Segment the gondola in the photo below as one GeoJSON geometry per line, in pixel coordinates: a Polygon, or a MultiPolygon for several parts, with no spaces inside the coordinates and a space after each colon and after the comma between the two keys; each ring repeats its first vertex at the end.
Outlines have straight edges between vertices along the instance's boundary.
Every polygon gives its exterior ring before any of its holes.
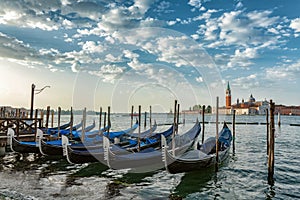
{"type": "MultiPolygon", "coordinates": [[[[104,145],[105,149],[105,159],[109,167],[113,169],[130,169],[131,172],[143,173],[144,172],[153,171],[164,168],[164,164],[161,158],[161,153],[162,153],[160,148],[148,148],[143,150],[139,152],[133,152],[125,154],[121,154],[117,151],[114,151],[116,145],[111,144],[109,145],[104,145]]],[[[191,129],[186,132],[182,134],[177,134],[174,138],[176,146],[174,150],[179,155],[188,150],[194,143],[194,141],[198,136],[200,134],[201,128],[199,121],[197,120],[195,124],[191,129]]],[[[110,142],[105,139],[105,143],[110,142]]]]}
{"type": "MultiPolygon", "coordinates": [[[[58,130],[62,131],[65,130],[70,131],[71,121],[58,127],[48,128],[41,128],[41,129],[45,134],[52,135],[58,132],[58,130]]],[[[81,122],[75,126],[72,127],[72,130],[75,131],[79,129],[82,125],[82,122],[81,122]]]]}
{"type": "MultiPolygon", "coordinates": [[[[9,144],[12,151],[22,153],[40,153],[39,144],[40,144],[39,140],[44,137],[43,136],[44,132],[40,129],[37,129],[36,137],[34,141],[20,141],[15,138],[15,134],[14,130],[10,128],[7,133],[7,135],[9,139],[9,144]]],[[[95,124],[86,128],[91,129],[93,125],[94,128],[95,126],[95,124]]]]}
{"type": "Polygon", "coordinates": [[[42,132],[39,128],[37,131],[35,141],[31,141],[27,142],[23,141],[18,141],[15,137],[15,133],[13,129],[12,128],[8,128],[8,132],[7,133],[10,149],[15,152],[26,153],[39,153],[39,149],[37,145],[38,143],[36,142],[39,138],[43,136],[43,130],[42,132]]]}
{"type": "MultiPolygon", "coordinates": [[[[168,172],[173,174],[178,173],[194,171],[201,170],[207,168],[216,164],[216,141],[215,137],[211,137],[206,140],[202,145],[197,145],[197,149],[188,151],[182,155],[178,156],[173,156],[170,149],[168,149],[167,143],[166,139],[162,135],[162,150],[163,148],[162,155],[163,161],[168,172]]],[[[231,131],[227,126],[225,122],[223,128],[219,134],[218,145],[218,163],[223,162],[228,156],[232,138],[231,131]]]]}
{"type": "MultiPolygon", "coordinates": [[[[70,145],[70,144],[67,137],[63,136],[62,138],[63,142],[64,154],[67,158],[68,162],[72,163],[76,163],[97,162],[101,162],[105,164],[107,163],[104,159],[104,151],[106,148],[102,145],[109,145],[109,143],[104,143],[105,139],[106,139],[111,142],[111,139],[106,138],[108,137],[103,136],[104,140],[100,142],[102,143],[98,143],[97,146],[86,146],[86,149],[81,148],[81,149],[76,147],[76,145],[70,145]]],[[[118,154],[127,154],[129,153],[126,149],[121,147],[118,145],[113,145],[115,146],[111,147],[113,152],[118,152],[118,154]]],[[[170,132],[170,129],[172,133],[173,126],[171,126],[168,130],[161,133],[161,134],[165,133],[166,134],[170,132]]]]}
{"type": "MultiPolygon", "coordinates": [[[[89,147],[92,148],[96,148],[102,145],[102,137],[100,133],[99,135],[99,130],[94,131],[86,133],[86,137],[84,142],[77,140],[80,139],[81,134],[77,134],[77,137],[79,137],[76,141],[72,141],[71,148],[79,150],[87,150],[85,149],[89,147]]],[[[58,155],[62,156],[63,154],[62,139],[49,141],[42,140],[42,137],[39,142],[40,142],[40,152],[44,155],[50,155],[54,156],[58,155]]],[[[115,135],[116,136],[122,136],[122,134],[129,134],[133,132],[138,126],[138,123],[135,123],[132,128],[131,128],[124,130],[113,132],[110,133],[111,139],[113,140],[115,135]]],[[[108,126],[106,127],[101,129],[101,133],[105,134],[103,135],[108,135],[106,132],[109,127],[108,126]]],[[[73,140],[75,134],[73,134],[73,140]]]]}
{"type": "MultiPolygon", "coordinates": [[[[67,130],[61,130],[53,132],[51,134],[52,137],[59,137],[61,135],[69,135],[70,133],[72,134],[72,138],[80,140],[81,135],[82,131],[83,130],[76,130],[72,129],[72,131],[65,129],[67,130]]],[[[95,121],[93,121],[93,123],[91,125],[84,128],[85,132],[89,132],[93,130],[95,127],[95,121]]]]}

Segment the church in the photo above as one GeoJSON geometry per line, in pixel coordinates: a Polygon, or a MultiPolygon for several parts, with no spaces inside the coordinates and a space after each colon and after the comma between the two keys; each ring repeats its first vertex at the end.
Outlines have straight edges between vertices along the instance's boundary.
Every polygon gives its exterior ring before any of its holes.
{"type": "Polygon", "coordinates": [[[265,100],[263,101],[256,101],[252,94],[250,96],[247,102],[243,98],[241,102],[240,103],[239,97],[234,105],[233,103],[232,105],[231,98],[231,91],[229,83],[229,80],[227,84],[226,95],[226,102],[225,107],[221,107],[219,110],[219,113],[222,114],[232,114],[234,109],[235,111],[236,109],[236,115],[265,115],[266,113],[266,109],[269,109],[269,102],[265,100]]]}

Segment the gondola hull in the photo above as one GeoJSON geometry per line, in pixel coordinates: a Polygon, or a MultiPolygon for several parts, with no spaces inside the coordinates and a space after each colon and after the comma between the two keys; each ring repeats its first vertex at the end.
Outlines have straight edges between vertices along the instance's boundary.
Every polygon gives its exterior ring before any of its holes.
{"type": "Polygon", "coordinates": [[[218,141],[218,161],[216,155],[216,141],[215,137],[211,137],[206,140],[202,145],[199,145],[198,149],[194,149],[190,150],[179,156],[174,156],[168,148],[166,140],[163,136],[162,139],[162,147],[163,151],[162,155],[162,159],[168,172],[173,174],[178,173],[203,170],[210,167],[223,162],[229,157],[229,153],[232,137],[231,132],[225,123],[223,128],[219,134],[218,141]]]}
{"type": "MultiPolygon", "coordinates": [[[[191,160],[186,159],[186,160],[178,158],[179,159],[174,159],[174,157],[170,156],[172,154],[168,153],[166,155],[167,162],[168,163],[166,167],[168,172],[173,174],[186,172],[197,171],[205,169],[214,166],[216,163],[216,159],[215,155],[206,157],[207,158],[191,160]]],[[[225,161],[229,156],[229,149],[231,148],[227,148],[226,150],[219,152],[219,158],[218,162],[221,163],[225,161]]]]}
{"type": "Polygon", "coordinates": [[[52,156],[62,156],[63,154],[63,149],[61,145],[56,145],[50,144],[46,142],[43,139],[40,144],[41,152],[42,154],[52,156]]]}
{"type": "Polygon", "coordinates": [[[21,142],[19,141],[14,137],[13,136],[12,141],[11,150],[16,152],[23,153],[40,153],[39,148],[36,144],[35,142],[21,142]]]}
{"type": "MultiPolygon", "coordinates": [[[[128,153],[122,155],[112,149],[116,149],[116,145],[110,145],[111,147],[106,146],[105,154],[105,158],[109,167],[113,169],[130,169],[131,172],[140,173],[158,170],[163,168],[164,164],[161,158],[162,153],[160,147],[155,149],[153,148],[145,149],[144,151],[128,153]]],[[[182,143],[173,150],[178,154],[181,154],[189,149],[194,143],[194,141],[198,136],[201,130],[200,123],[197,121],[192,129],[182,135],[174,137],[182,143]]],[[[108,142],[106,138],[104,139],[108,142]]]]}

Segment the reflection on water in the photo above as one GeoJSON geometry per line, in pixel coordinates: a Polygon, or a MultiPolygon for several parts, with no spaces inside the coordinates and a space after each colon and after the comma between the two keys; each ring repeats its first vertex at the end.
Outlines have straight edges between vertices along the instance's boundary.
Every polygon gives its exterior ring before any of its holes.
{"type": "MultiPolygon", "coordinates": [[[[65,159],[52,159],[48,157],[29,154],[8,153],[4,157],[0,157],[0,199],[52,199],[179,199],[300,199],[300,184],[300,162],[298,153],[300,148],[300,127],[289,126],[290,123],[300,123],[300,117],[294,116],[281,116],[281,127],[276,126],[275,161],[275,181],[274,186],[269,186],[267,181],[266,126],[262,125],[236,125],[236,151],[234,156],[231,154],[227,162],[220,168],[218,173],[214,173],[214,168],[207,169],[202,171],[177,174],[168,174],[164,169],[153,172],[141,174],[132,174],[125,170],[112,170],[100,163],[82,164],[73,165],[68,163],[65,159]]],[[[237,121],[264,122],[266,116],[237,116],[237,121]]],[[[206,124],[206,131],[205,138],[215,135],[215,124],[206,124]]],[[[117,117],[114,122],[121,120],[118,125],[121,129],[129,125],[127,118],[117,117]]],[[[157,116],[157,123],[165,123],[173,120],[163,116],[157,116]]],[[[187,125],[192,125],[196,116],[187,116],[187,125]]],[[[206,117],[213,121],[214,116],[206,117]]],[[[230,121],[228,115],[225,120],[230,121]]]]}

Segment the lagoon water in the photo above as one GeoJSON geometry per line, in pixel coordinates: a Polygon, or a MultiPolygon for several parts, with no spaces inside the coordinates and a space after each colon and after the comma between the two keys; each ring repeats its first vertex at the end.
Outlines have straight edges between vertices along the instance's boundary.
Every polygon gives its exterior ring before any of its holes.
{"type": "MultiPolygon", "coordinates": [[[[300,142],[300,127],[288,125],[296,123],[300,124],[300,116],[281,116],[281,127],[276,126],[275,161],[275,182],[273,186],[269,185],[267,179],[266,130],[266,125],[236,124],[236,154],[231,153],[229,159],[221,167],[218,173],[214,173],[214,169],[209,169],[202,171],[190,173],[170,174],[164,170],[160,170],[141,174],[127,173],[127,170],[112,170],[96,163],[76,165],[68,163],[65,159],[57,160],[51,160],[46,157],[39,157],[33,154],[24,155],[15,153],[8,153],[0,159],[0,199],[170,199],[279,199],[300,199],[300,162],[299,158],[300,142]]],[[[116,114],[112,118],[112,126],[116,131],[130,126],[130,117],[116,114]]],[[[265,116],[236,116],[236,122],[265,122],[265,116]]],[[[165,114],[152,114],[158,124],[172,122],[172,117],[165,114]]],[[[186,125],[180,128],[179,132],[183,132],[192,126],[197,116],[193,115],[186,115],[186,125]]],[[[205,125],[205,138],[215,135],[215,124],[211,123],[205,125]]],[[[232,116],[220,116],[220,121],[231,121],[232,116]]],[[[213,115],[206,115],[206,121],[215,121],[213,115]]],[[[93,119],[97,120],[97,116],[88,116],[88,123],[91,123],[93,119]]],[[[62,116],[62,122],[68,122],[69,116],[62,116]]],[[[75,121],[79,122],[82,116],[75,116],[75,121]]],[[[159,126],[158,130],[165,130],[167,126],[159,126]]]]}

